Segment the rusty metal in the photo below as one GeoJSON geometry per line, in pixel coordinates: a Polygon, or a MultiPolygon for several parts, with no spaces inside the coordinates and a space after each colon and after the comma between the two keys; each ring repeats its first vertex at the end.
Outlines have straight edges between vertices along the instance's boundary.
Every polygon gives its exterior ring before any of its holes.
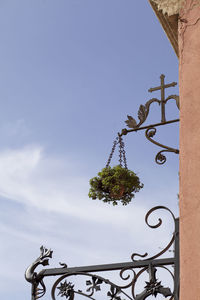
{"type": "Polygon", "coordinates": [[[148,226],[153,229],[160,227],[163,219],[159,218],[157,224],[153,225],[149,223],[149,216],[156,211],[160,210],[164,210],[169,212],[172,218],[174,225],[174,232],[171,239],[167,245],[163,250],[149,258],[147,253],[143,254],[132,254],[130,261],[120,263],[99,265],[75,267],[69,268],[65,263],[59,264],[63,267],[44,269],[37,273],[36,268],[40,265],[46,266],[49,260],[52,256],[52,250],[41,247],[41,254],[27,269],[25,275],[26,280],[32,285],[32,294],[31,299],[35,300],[43,297],[46,292],[46,286],[44,282],[48,277],[58,276],[51,288],[51,299],[56,300],[64,297],[65,299],[70,300],[80,299],[81,296],[91,299],[130,300],[144,300],[152,296],[162,295],[164,299],[173,300],[179,300],[179,294],[179,229],[178,227],[179,221],[167,207],[163,206],[158,206],[153,208],[146,214],[145,221],[148,226]],[[158,270],[162,269],[170,275],[173,281],[173,286],[169,288],[162,283],[156,276],[158,270]],[[150,280],[145,280],[144,288],[136,295],[136,287],[139,281],[147,271],[150,280]],[[161,257],[167,253],[173,253],[173,257],[161,257]],[[174,250],[170,252],[168,251],[174,244],[174,250]],[[108,275],[113,278],[107,278],[108,275]],[[121,280],[121,284],[117,281],[121,280]],[[112,272],[118,272],[113,274],[112,272]]]}
{"type": "Polygon", "coordinates": [[[171,95],[165,98],[165,89],[176,86],[177,85],[176,81],[169,84],[165,84],[165,75],[161,74],[160,79],[160,86],[155,87],[148,90],[150,92],[161,91],[161,96],[160,100],[156,98],[153,98],[147,101],[145,105],[140,105],[138,112],[138,116],[139,122],[137,123],[135,119],[131,116],[127,115],[128,119],[125,122],[130,129],[122,129],[120,136],[126,135],[131,132],[136,132],[140,130],[146,130],[145,135],[148,140],[159,147],[164,149],[158,152],[155,158],[156,163],[160,164],[164,164],[167,160],[163,152],[172,152],[179,155],[179,150],[162,144],[157,142],[153,138],[156,133],[156,127],[173,123],[179,122],[179,119],[170,120],[166,120],[166,116],[165,107],[169,100],[175,100],[178,110],[180,106],[179,103],[179,95],[171,95]],[[141,126],[147,119],[150,111],[150,107],[152,103],[157,103],[161,108],[161,122],[152,124],[145,126],[141,126]]]}

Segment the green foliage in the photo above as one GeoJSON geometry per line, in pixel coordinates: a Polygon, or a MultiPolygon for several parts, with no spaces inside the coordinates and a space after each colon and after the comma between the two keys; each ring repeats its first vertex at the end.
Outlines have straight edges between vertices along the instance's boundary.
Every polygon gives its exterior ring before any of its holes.
{"type": "Polygon", "coordinates": [[[114,167],[103,168],[101,172],[99,172],[97,177],[92,178],[90,181],[90,186],[91,186],[88,196],[94,200],[98,199],[104,202],[113,203],[111,204],[116,205],[119,203],[116,201],[121,201],[124,206],[131,202],[132,198],[134,198],[136,192],[139,192],[140,189],[143,188],[143,184],[140,183],[140,179],[134,172],[124,168],[119,165],[114,167]]]}

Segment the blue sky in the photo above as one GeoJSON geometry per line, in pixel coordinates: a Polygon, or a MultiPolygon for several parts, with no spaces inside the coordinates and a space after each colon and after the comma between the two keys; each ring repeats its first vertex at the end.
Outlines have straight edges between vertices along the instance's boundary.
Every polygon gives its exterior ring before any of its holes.
{"type": "MultiPolygon", "coordinates": [[[[1,247],[0,294],[6,299],[30,299],[30,287],[24,278],[24,271],[39,253],[39,248],[42,244],[55,250],[52,265],[57,266],[59,261],[66,261],[70,266],[79,265],[105,263],[130,260],[131,253],[136,251],[145,252],[147,247],[152,251],[165,244],[165,234],[159,233],[156,246],[152,244],[150,232],[145,232],[144,217],[146,211],[155,205],[167,205],[178,215],[178,156],[170,153],[164,166],[155,165],[154,158],[159,149],[145,139],[144,132],[131,133],[124,138],[129,168],[138,173],[145,187],[128,207],[113,207],[88,198],[89,181],[105,164],[118,131],[124,128],[127,114],[137,118],[138,106],[153,97],[159,97],[159,91],[149,95],[148,88],[159,85],[159,75],[165,73],[167,82],[178,81],[178,60],[167,38],[147,1],[123,0],[3,0],[0,4],[0,94],[1,103],[0,116],[0,194],[1,206],[0,215],[1,247]]],[[[167,145],[178,147],[178,125],[172,125],[158,130],[157,139],[167,145]]],[[[172,100],[167,109],[167,119],[177,118],[179,114],[172,100]]],[[[160,112],[155,103],[149,117],[149,122],[160,121],[160,112]]],[[[168,90],[167,95],[178,93],[178,87],[168,90]]],[[[113,165],[117,163],[117,154],[113,159],[113,165]]]]}

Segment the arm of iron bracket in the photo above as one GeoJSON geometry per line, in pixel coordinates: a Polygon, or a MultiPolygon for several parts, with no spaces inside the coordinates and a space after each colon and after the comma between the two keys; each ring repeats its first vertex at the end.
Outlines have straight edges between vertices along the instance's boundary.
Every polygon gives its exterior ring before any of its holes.
{"type": "Polygon", "coordinates": [[[145,130],[145,135],[148,140],[154,144],[164,149],[158,152],[155,158],[156,163],[161,165],[165,163],[167,159],[163,152],[172,152],[179,155],[179,150],[165,145],[158,142],[153,139],[156,133],[156,127],[165,125],[177,122],[179,122],[179,119],[176,119],[167,121],[166,118],[165,108],[168,102],[172,99],[176,101],[176,105],[178,109],[180,108],[179,97],[178,95],[171,95],[165,98],[165,89],[176,86],[177,85],[176,81],[169,84],[165,84],[165,76],[161,73],[160,80],[160,86],[153,88],[151,88],[147,91],[152,92],[160,90],[161,92],[161,99],[153,98],[146,102],[145,105],[140,105],[138,112],[138,116],[139,122],[137,123],[135,119],[131,116],[127,115],[128,119],[125,122],[130,129],[122,129],[121,133],[119,133],[120,136],[125,135],[131,132],[136,132],[140,130],[145,130]],[[146,126],[142,126],[147,119],[150,111],[150,108],[153,103],[155,103],[159,105],[161,109],[161,122],[152,124],[146,126]]]}

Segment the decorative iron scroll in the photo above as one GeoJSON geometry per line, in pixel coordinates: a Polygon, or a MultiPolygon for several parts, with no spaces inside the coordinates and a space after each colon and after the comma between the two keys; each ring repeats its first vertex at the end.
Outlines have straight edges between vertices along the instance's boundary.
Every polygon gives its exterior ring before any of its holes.
{"type": "Polygon", "coordinates": [[[128,119],[125,122],[127,126],[132,129],[122,129],[121,135],[125,135],[131,132],[141,130],[145,130],[146,128],[145,134],[146,138],[151,142],[160,147],[164,149],[160,151],[156,154],[155,160],[157,164],[164,164],[167,160],[163,152],[172,152],[179,155],[179,150],[159,143],[153,139],[156,133],[156,129],[155,127],[169,124],[174,123],[180,121],[177,119],[167,121],[166,118],[165,107],[168,101],[172,99],[176,101],[176,105],[178,109],[180,108],[179,99],[179,95],[171,95],[165,98],[165,89],[167,88],[176,86],[177,85],[176,81],[169,84],[165,84],[164,79],[165,75],[161,74],[160,79],[161,83],[159,87],[151,88],[147,91],[152,92],[159,90],[161,91],[161,99],[153,98],[147,101],[145,105],[140,105],[138,112],[138,116],[139,122],[137,122],[133,117],[128,115],[128,119]],[[150,107],[153,103],[157,103],[161,108],[161,122],[145,126],[142,126],[147,119],[150,111],[150,107]]]}
{"type": "MultiPolygon", "coordinates": [[[[176,219],[174,215],[171,211],[171,210],[164,206],[156,206],[148,211],[145,217],[145,222],[149,228],[155,229],[161,226],[162,224],[162,219],[159,218],[158,221],[158,223],[154,225],[151,225],[149,222],[149,218],[152,213],[157,210],[162,209],[163,209],[169,212],[173,220],[174,224],[174,233],[170,241],[164,249],[152,257],[145,260],[151,260],[155,259],[159,257],[168,251],[169,249],[173,244],[175,240],[175,233],[176,235],[175,227],[176,219]]],[[[143,258],[149,255],[148,254],[147,251],[144,255],[133,253],[131,257],[132,260],[135,261],[135,256],[141,257],[143,258]]]]}
{"type": "Polygon", "coordinates": [[[46,292],[46,287],[44,283],[45,277],[54,276],[58,276],[51,289],[51,300],[57,300],[63,298],[70,300],[77,300],[81,297],[96,300],[100,299],[119,300],[144,300],[151,296],[161,295],[169,300],[178,300],[179,274],[179,254],[178,231],[178,221],[170,210],[163,206],[157,206],[147,212],[145,219],[146,224],[153,229],[160,227],[162,224],[162,219],[159,218],[157,224],[153,225],[149,224],[149,217],[153,212],[161,209],[169,212],[175,225],[174,232],[170,241],[164,249],[150,258],[146,258],[149,254],[132,254],[131,259],[132,261],[121,263],[91,266],[69,268],[66,264],[59,264],[63,267],[51,269],[44,269],[37,273],[35,270],[40,264],[44,266],[48,264],[48,260],[52,257],[52,251],[47,249],[42,246],[40,256],[27,269],[25,275],[26,280],[32,284],[32,300],[42,298],[46,292]],[[168,273],[171,277],[174,287],[171,289],[161,282],[156,275],[160,269],[168,273]],[[138,291],[138,282],[147,272],[149,278],[145,282],[143,290],[138,294],[136,294],[136,285],[138,291]],[[170,248],[174,243],[174,256],[169,258],[161,258],[170,248]],[[111,280],[101,275],[109,271],[109,277],[110,273],[115,271],[111,280]],[[136,255],[139,259],[135,259],[136,255]]]}

